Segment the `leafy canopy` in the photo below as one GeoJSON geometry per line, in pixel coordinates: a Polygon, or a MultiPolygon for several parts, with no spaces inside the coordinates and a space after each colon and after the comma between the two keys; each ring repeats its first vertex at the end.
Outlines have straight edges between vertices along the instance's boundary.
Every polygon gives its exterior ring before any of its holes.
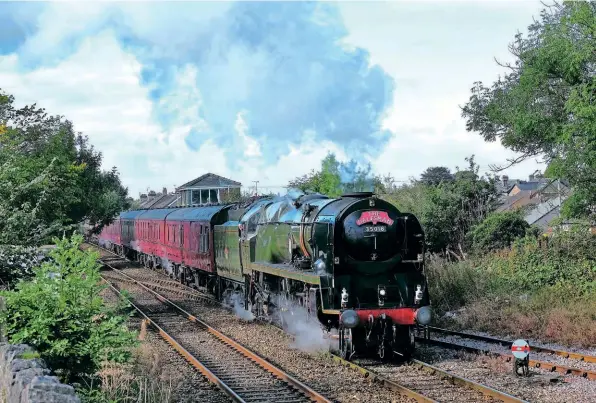
{"type": "Polygon", "coordinates": [[[101,170],[102,155],[89,145],[87,137],[75,132],[72,123],[60,116],[48,116],[44,110],[32,105],[18,109],[13,106],[15,98],[0,91],[0,244],[26,245],[46,243],[54,236],[73,229],[78,223],[87,220],[98,229],[111,221],[116,214],[127,208],[127,190],[122,185],[116,168],[106,172],[101,170]]]}
{"type": "Polygon", "coordinates": [[[503,249],[511,246],[516,239],[523,238],[530,228],[529,224],[523,218],[521,210],[513,211],[496,212],[491,214],[483,221],[474,227],[470,234],[473,250],[480,253],[484,253],[495,250],[503,249]]]}
{"type": "Polygon", "coordinates": [[[462,108],[462,115],[467,121],[467,130],[479,132],[486,141],[500,140],[504,146],[522,154],[512,164],[534,156],[543,156],[549,164],[545,176],[569,180],[575,191],[561,211],[569,217],[596,217],[596,2],[574,1],[553,5],[542,11],[540,20],[529,26],[527,37],[519,33],[509,48],[516,61],[505,66],[509,72],[488,87],[479,82],[474,84],[469,102],[462,108]]]}
{"type": "Polygon", "coordinates": [[[131,357],[131,348],[136,344],[135,335],[126,328],[127,316],[119,314],[125,305],[112,309],[105,306],[100,293],[105,286],[100,284],[99,265],[96,260],[99,256],[95,253],[80,251],[79,247],[83,237],[76,235],[69,239],[55,240],[58,247],[49,254],[53,262],[47,262],[34,269],[34,279],[30,281],[20,281],[14,291],[4,292],[6,310],[2,312],[1,317],[10,343],[25,343],[34,347],[53,370],[65,381],[70,383],[84,376],[93,374],[104,360],[118,362],[125,362],[131,357]]]}
{"type": "Polygon", "coordinates": [[[479,167],[472,157],[466,159],[468,167],[462,170],[457,169],[451,180],[437,182],[425,180],[413,181],[398,188],[383,197],[398,207],[402,212],[409,212],[417,216],[423,226],[429,251],[436,253],[446,253],[454,257],[463,258],[468,247],[467,238],[469,232],[495,209],[498,204],[498,195],[495,185],[494,178],[479,176],[479,167]]]}

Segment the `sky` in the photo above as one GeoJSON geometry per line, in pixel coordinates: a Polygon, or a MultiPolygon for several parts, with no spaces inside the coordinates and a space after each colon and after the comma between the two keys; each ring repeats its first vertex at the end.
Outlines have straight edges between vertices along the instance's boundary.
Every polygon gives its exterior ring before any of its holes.
{"type": "MultiPolygon", "coordinates": [[[[311,2],[152,2],[0,3],[0,89],[15,96],[17,106],[36,103],[50,113],[63,115],[102,152],[104,170],[116,166],[132,197],[149,189],[173,188],[209,171],[241,182],[246,190],[258,180],[259,190],[281,192],[289,180],[319,168],[321,160],[330,151],[342,161],[353,159],[363,165],[370,163],[375,174],[390,174],[399,182],[418,176],[429,166],[466,167],[465,158],[473,154],[483,173],[493,164],[502,164],[516,155],[496,142],[487,144],[478,133],[467,132],[460,108],[468,99],[474,81],[492,82],[505,72],[494,60],[511,61],[507,48],[517,31],[524,32],[543,7],[540,1],[477,1],[311,2]]],[[[543,166],[533,159],[500,173],[522,179],[543,166]]]]}

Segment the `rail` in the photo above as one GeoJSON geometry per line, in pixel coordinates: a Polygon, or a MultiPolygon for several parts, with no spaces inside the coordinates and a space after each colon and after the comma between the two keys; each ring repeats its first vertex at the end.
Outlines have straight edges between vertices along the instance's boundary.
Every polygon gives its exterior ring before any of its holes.
{"type": "MultiPolygon", "coordinates": [[[[190,321],[203,327],[211,334],[224,343],[240,353],[279,379],[285,382],[303,393],[311,399],[317,402],[323,402],[330,403],[330,401],[323,396],[306,385],[299,381],[240,344],[209,325],[160,294],[133,278],[124,273],[120,270],[106,264],[111,269],[126,279],[135,283],[146,291],[154,295],[156,299],[168,305],[173,308],[190,321]]],[[[225,384],[208,369],[203,365],[199,363],[204,369],[200,371],[220,387],[225,384]]],[[[141,311],[143,315],[147,319],[160,330],[160,334],[167,334],[164,330],[158,327],[157,324],[141,311]]],[[[185,358],[189,359],[190,352],[176,348],[179,351],[185,351],[181,353],[185,358]]],[[[224,392],[229,394],[227,390],[223,387],[224,392]]],[[[245,400],[236,400],[240,402],[245,400]]],[[[134,307],[140,311],[138,307],[134,307]]],[[[110,281],[104,278],[105,281],[110,281]]]]}
{"type": "MultiPolygon", "coordinates": [[[[460,344],[447,342],[434,339],[416,337],[416,340],[427,344],[436,345],[442,347],[467,351],[473,353],[488,355],[501,358],[508,362],[512,361],[514,359],[513,355],[487,350],[477,348],[460,344]]],[[[545,361],[529,359],[529,365],[536,368],[541,368],[553,372],[555,371],[567,375],[569,374],[586,378],[590,380],[596,380],[596,371],[574,368],[562,365],[551,363],[545,361]]]]}
{"type": "MultiPolygon", "coordinates": [[[[428,329],[437,333],[447,334],[460,337],[504,345],[511,345],[513,341],[487,336],[473,334],[436,327],[429,326],[428,329]]],[[[571,352],[536,346],[531,345],[530,349],[532,351],[557,355],[566,358],[574,359],[590,363],[596,363],[596,356],[581,353],[571,352]]]]}

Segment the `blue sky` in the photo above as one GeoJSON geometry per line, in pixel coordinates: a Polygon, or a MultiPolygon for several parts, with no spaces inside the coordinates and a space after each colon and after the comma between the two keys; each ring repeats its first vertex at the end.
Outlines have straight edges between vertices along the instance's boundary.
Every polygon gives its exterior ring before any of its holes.
{"type": "MultiPolygon", "coordinates": [[[[133,197],[146,188],[174,187],[208,171],[238,180],[247,186],[257,179],[260,187],[277,192],[290,179],[316,168],[327,151],[335,152],[342,161],[353,157],[361,163],[370,163],[377,174],[391,174],[400,181],[419,174],[428,166],[444,165],[453,168],[465,165],[464,157],[474,154],[482,169],[515,156],[496,143],[485,143],[477,133],[467,133],[458,107],[467,101],[473,81],[493,82],[503,70],[493,59],[508,60],[507,46],[519,29],[522,33],[543,8],[539,1],[507,1],[457,2],[302,2],[226,3],[222,2],[122,3],[16,3],[0,2],[0,88],[15,95],[19,104],[37,102],[51,113],[66,115],[104,155],[104,167],[117,166],[133,197]]],[[[540,166],[534,160],[508,170],[509,177],[524,177],[540,166]]]]}

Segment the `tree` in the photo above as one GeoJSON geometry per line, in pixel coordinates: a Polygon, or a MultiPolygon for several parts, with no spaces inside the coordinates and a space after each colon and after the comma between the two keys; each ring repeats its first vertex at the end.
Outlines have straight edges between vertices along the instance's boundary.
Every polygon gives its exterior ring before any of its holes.
{"type": "Polygon", "coordinates": [[[530,228],[529,224],[525,221],[520,211],[506,211],[502,212],[495,212],[489,215],[486,219],[475,226],[470,233],[470,236],[473,250],[480,253],[484,253],[505,248],[511,246],[516,239],[524,237],[530,228]]]}
{"type": "Polygon", "coordinates": [[[352,160],[346,163],[342,163],[338,161],[333,153],[329,153],[322,161],[320,171],[313,170],[308,174],[302,176],[289,181],[288,187],[300,189],[305,192],[308,191],[317,192],[332,197],[337,197],[346,192],[371,191],[375,190],[383,193],[384,187],[384,183],[382,178],[372,175],[370,164],[364,168],[360,168],[356,161],[352,160]]]}
{"type": "Polygon", "coordinates": [[[421,175],[420,181],[427,185],[437,185],[443,182],[448,182],[453,181],[454,178],[450,171],[447,167],[430,167],[425,170],[421,175]]]}
{"type": "Polygon", "coordinates": [[[596,217],[596,91],[596,2],[574,1],[547,7],[541,14],[541,19],[529,26],[527,38],[518,33],[509,48],[515,59],[515,63],[504,65],[509,72],[487,88],[480,81],[474,84],[469,102],[462,109],[462,115],[467,121],[467,130],[478,131],[486,141],[500,140],[503,145],[522,154],[510,164],[535,156],[543,156],[548,165],[546,175],[569,180],[575,191],[562,210],[569,217],[596,217]]]}
{"type": "Polygon", "coordinates": [[[55,240],[57,248],[50,253],[52,261],[44,263],[39,267],[34,268],[34,281],[20,281],[14,291],[3,292],[7,309],[1,313],[1,319],[6,328],[6,332],[10,343],[25,343],[34,347],[53,370],[67,383],[77,380],[82,376],[93,374],[104,360],[119,362],[126,362],[131,356],[131,349],[135,344],[135,334],[126,328],[127,315],[119,314],[126,307],[122,304],[114,309],[106,307],[99,292],[107,286],[100,284],[99,265],[96,261],[98,254],[79,250],[82,236],[75,236],[70,239],[55,240]]]}
{"type": "Polygon", "coordinates": [[[479,168],[472,157],[466,158],[469,167],[460,171],[459,166],[451,181],[441,182],[437,185],[430,185],[420,181],[414,181],[399,188],[392,194],[384,197],[404,212],[409,212],[417,216],[421,222],[426,235],[428,249],[432,252],[446,254],[457,259],[464,259],[469,246],[467,240],[468,233],[489,214],[496,209],[498,197],[495,185],[495,179],[491,177],[486,178],[479,175],[479,168]]]}
{"type": "Polygon", "coordinates": [[[102,226],[112,221],[117,214],[128,207],[127,189],[122,186],[116,167],[106,172],[101,170],[101,153],[95,151],[85,136],[75,132],[72,123],[60,116],[48,116],[44,110],[33,105],[17,109],[13,106],[15,98],[0,91],[0,221],[0,244],[40,244],[65,231],[73,231],[80,222],[87,221],[99,231],[102,226]]]}

